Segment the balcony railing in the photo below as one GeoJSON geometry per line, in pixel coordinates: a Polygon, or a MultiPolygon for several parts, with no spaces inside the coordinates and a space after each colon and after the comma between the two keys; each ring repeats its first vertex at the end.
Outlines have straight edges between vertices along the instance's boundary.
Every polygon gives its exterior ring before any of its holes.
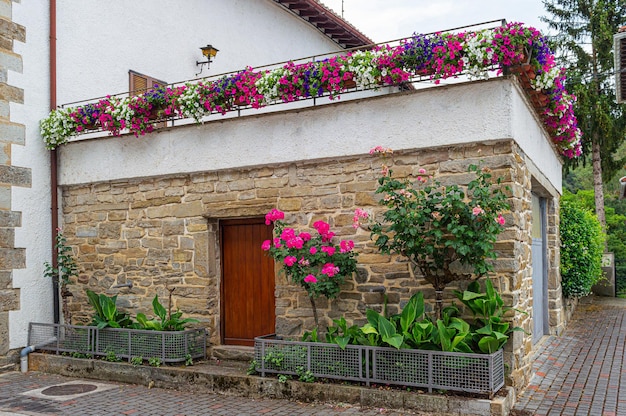
{"type": "Polygon", "coordinates": [[[448,32],[413,36],[356,50],[342,51],[338,54],[319,55],[271,65],[156,87],[140,95],[131,96],[127,93],[64,105],[42,121],[42,134],[49,149],[68,141],[72,137],[105,130],[114,135],[129,133],[142,135],[162,126],[207,121],[219,114],[233,117],[260,111],[273,111],[274,106],[281,104],[279,109],[326,104],[340,97],[357,98],[379,93],[397,92],[477,79],[485,79],[510,73],[518,74],[556,144],[565,156],[573,157],[580,153],[580,135],[572,109],[574,98],[562,88],[564,74],[554,67],[546,41],[536,30],[516,23],[474,31],[458,31],[466,28],[456,28],[448,32]]]}

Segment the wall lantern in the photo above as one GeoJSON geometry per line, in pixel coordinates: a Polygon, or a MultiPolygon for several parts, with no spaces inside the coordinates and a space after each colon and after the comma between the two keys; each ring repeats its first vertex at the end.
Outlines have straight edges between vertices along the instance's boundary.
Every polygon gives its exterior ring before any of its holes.
{"type": "Polygon", "coordinates": [[[196,76],[200,74],[202,71],[204,64],[207,64],[207,71],[210,67],[210,63],[213,62],[212,58],[214,58],[219,50],[213,47],[212,45],[208,44],[208,45],[200,48],[204,57],[208,58],[207,59],[206,61],[196,61],[196,65],[201,67],[200,68],[200,72],[196,74],[196,76]]]}

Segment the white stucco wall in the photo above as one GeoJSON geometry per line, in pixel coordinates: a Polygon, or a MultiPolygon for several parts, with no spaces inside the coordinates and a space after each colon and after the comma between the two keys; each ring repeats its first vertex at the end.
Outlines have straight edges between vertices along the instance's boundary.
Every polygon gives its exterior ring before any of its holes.
{"type": "Polygon", "coordinates": [[[13,21],[26,27],[26,43],[14,42],[14,51],[23,57],[23,74],[8,71],[8,84],[24,89],[24,104],[10,104],[11,121],[26,125],[25,146],[13,145],[11,150],[12,165],[26,167],[32,169],[32,188],[12,187],[12,210],[22,212],[22,226],[15,229],[15,247],[26,248],[26,268],[13,271],[13,286],[20,288],[20,310],[9,312],[10,349],[26,346],[28,322],[53,322],[52,283],[43,277],[43,262],[51,260],[51,232],[49,152],[44,148],[39,132],[39,120],[47,114],[49,109],[48,24],[48,2],[27,0],[20,3],[13,2],[13,21]]]}
{"type": "Polygon", "coordinates": [[[561,190],[560,162],[545,133],[533,116],[514,80],[502,78],[484,82],[467,83],[363,99],[276,113],[214,121],[203,124],[175,127],[137,138],[130,136],[96,139],[74,142],[60,148],[59,182],[64,185],[104,181],[114,179],[141,177],[279,163],[308,159],[328,158],[366,153],[374,146],[381,145],[398,150],[459,144],[487,140],[514,138],[532,161],[544,170],[544,175],[556,189],[561,190]]]}
{"type": "Polygon", "coordinates": [[[128,71],[132,70],[170,83],[193,79],[199,71],[196,62],[205,60],[199,48],[210,43],[219,50],[208,72],[205,65],[201,77],[243,69],[247,66],[260,66],[337,50],[339,46],[311,25],[286,10],[272,0],[189,0],[173,2],[169,0],[108,0],[58,0],[58,103],[61,104],[129,91],[128,71]]]}

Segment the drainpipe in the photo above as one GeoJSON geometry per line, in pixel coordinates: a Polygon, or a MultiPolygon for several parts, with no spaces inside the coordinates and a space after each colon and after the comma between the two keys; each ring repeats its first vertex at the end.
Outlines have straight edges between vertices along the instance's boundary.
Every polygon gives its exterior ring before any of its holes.
{"type": "Polygon", "coordinates": [[[22,373],[28,372],[28,354],[35,351],[35,349],[40,348],[44,346],[57,341],[57,337],[53,337],[43,343],[26,347],[21,350],[20,355],[20,369],[22,373]]]}
{"type": "MultiPolygon", "coordinates": [[[[51,196],[51,227],[52,249],[52,268],[58,268],[57,253],[55,246],[59,226],[58,213],[58,199],[57,162],[57,149],[50,151],[50,168],[51,172],[50,176],[51,196]]],[[[50,0],[49,21],[49,36],[50,58],[49,66],[50,110],[54,110],[57,106],[56,93],[56,0],[50,0]]],[[[53,289],[53,309],[54,323],[60,323],[60,310],[59,285],[58,276],[52,281],[53,289]]]]}

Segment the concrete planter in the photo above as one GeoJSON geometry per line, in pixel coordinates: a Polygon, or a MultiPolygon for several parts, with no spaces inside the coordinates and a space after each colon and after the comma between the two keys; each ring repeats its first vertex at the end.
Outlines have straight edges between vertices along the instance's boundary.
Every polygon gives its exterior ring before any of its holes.
{"type": "Polygon", "coordinates": [[[345,350],[334,344],[288,341],[277,339],[272,335],[255,338],[255,353],[256,369],[263,377],[267,374],[284,374],[299,375],[309,372],[317,378],[324,378],[365,382],[369,387],[370,383],[388,384],[426,388],[431,392],[435,389],[489,394],[493,396],[504,384],[504,373],[503,350],[490,354],[472,354],[435,351],[347,345],[345,350]]]}
{"type": "Polygon", "coordinates": [[[162,362],[167,363],[184,362],[187,358],[204,358],[206,354],[206,329],[191,329],[183,331],[158,331],[117,328],[108,328],[100,329],[90,326],[79,326],[55,324],[29,323],[29,345],[36,345],[37,349],[61,353],[76,353],[97,356],[105,356],[113,354],[118,358],[130,360],[134,357],[151,358],[160,358],[162,362]]]}

